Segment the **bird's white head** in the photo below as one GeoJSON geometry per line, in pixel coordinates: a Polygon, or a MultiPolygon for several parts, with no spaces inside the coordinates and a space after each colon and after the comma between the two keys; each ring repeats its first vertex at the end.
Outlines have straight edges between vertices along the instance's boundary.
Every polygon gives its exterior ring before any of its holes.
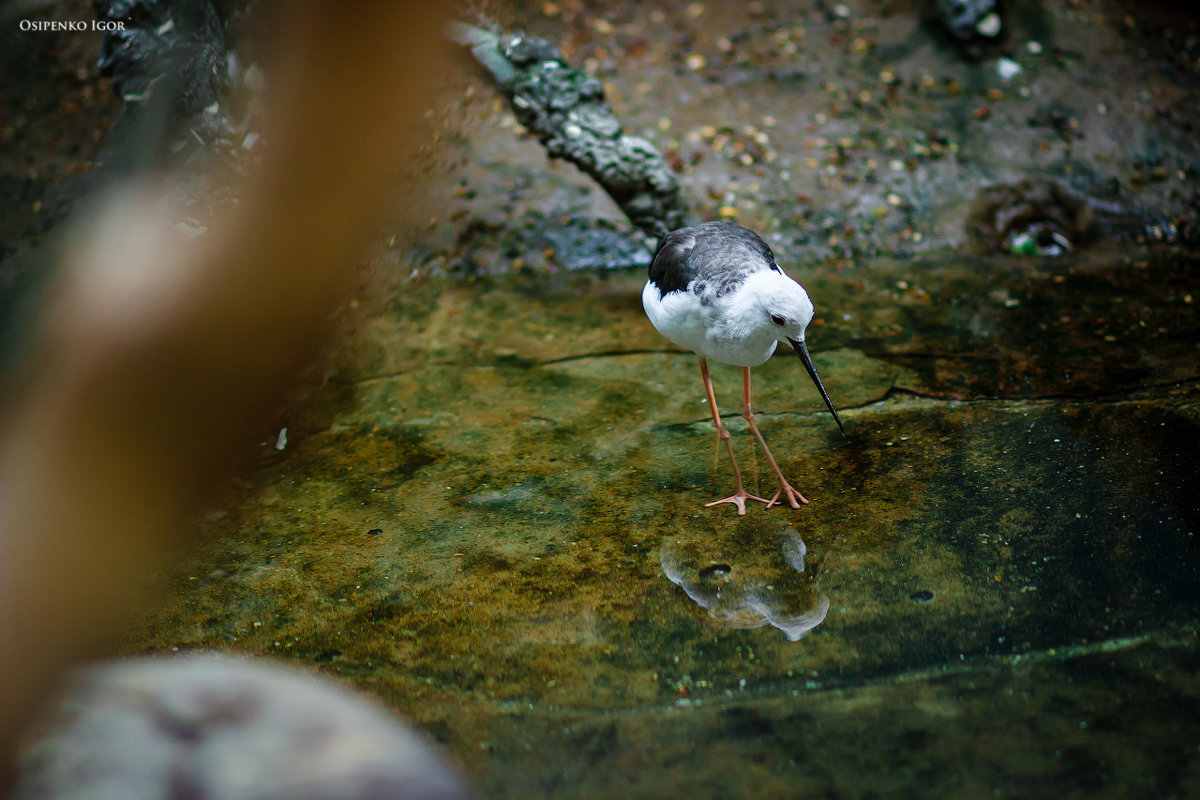
{"type": "Polygon", "coordinates": [[[770,292],[764,299],[762,310],[775,330],[777,340],[781,342],[805,341],[805,332],[814,315],[814,306],[806,291],[799,283],[783,274],[771,272],[775,279],[771,281],[770,292]]]}
{"type": "Polygon", "coordinates": [[[807,293],[799,283],[779,271],[773,269],[756,273],[747,279],[740,299],[741,313],[752,319],[757,315],[757,321],[753,323],[759,330],[768,331],[775,340],[788,344],[804,365],[840,430],[845,432],[834,406],[817,372],[807,348],[805,338],[806,330],[814,315],[814,306],[807,293]]]}
{"type": "Polygon", "coordinates": [[[753,329],[761,338],[787,343],[795,341],[804,342],[806,329],[814,315],[814,307],[804,288],[797,282],[783,273],[773,269],[760,271],[749,276],[733,300],[732,317],[737,318],[748,329],[753,329]]]}

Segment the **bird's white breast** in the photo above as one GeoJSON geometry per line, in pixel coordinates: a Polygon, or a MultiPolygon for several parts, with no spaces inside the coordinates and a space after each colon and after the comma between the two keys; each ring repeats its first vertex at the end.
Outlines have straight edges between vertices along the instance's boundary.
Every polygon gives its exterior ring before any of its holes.
{"type": "Polygon", "coordinates": [[[747,326],[745,317],[728,314],[727,303],[703,304],[693,292],[677,291],[662,295],[653,281],[648,281],[643,290],[643,306],[651,322],[660,333],[674,343],[692,350],[703,356],[727,364],[750,367],[763,364],[775,350],[777,341],[771,327],[755,317],[755,324],[747,326]]]}

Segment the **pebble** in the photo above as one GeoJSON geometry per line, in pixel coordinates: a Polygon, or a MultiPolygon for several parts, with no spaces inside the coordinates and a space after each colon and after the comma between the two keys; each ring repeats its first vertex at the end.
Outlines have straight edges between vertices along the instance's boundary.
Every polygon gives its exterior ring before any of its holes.
{"type": "Polygon", "coordinates": [[[1023,68],[1015,61],[1006,57],[1001,57],[997,62],[996,68],[998,74],[1002,80],[1008,81],[1015,77],[1023,72],[1023,68]]]}

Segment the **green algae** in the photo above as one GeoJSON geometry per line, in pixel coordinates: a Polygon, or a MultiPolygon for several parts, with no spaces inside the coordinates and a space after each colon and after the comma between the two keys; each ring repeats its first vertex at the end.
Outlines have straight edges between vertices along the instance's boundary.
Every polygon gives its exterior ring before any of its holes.
{"type": "MultiPolygon", "coordinates": [[[[242,501],[201,524],[212,535],[176,578],[176,592],[129,649],[212,648],[284,658],[354,682],[440,736],[471,773],[516,794],[523,783],[501,765],[528,770],[529,753],[553,754],[564,771],[607,765],[578,786],[611,787],[600,775],[648,759],[660,759],[641,791],[699,769],[694,750],[713,760],[769,753],[765,786],[777,786],[803,757],[804,736],[780,736],[797,718],[834,727],[845,747],[887,703],[919,704],[877,735],[881,742],[910,741],[932,760],[959,752],[938,726],[998,732],[1034,719],[1001,696],[962,703],[965,682],[998,680],[1016,662],[1133,637],[1179,636],[1180,627],[1195,624],[1200,572],[1195,535],[1200,519],[1189,477],[1196,475],[1196,384],[1160,389],[1145,375],[1143,390],[1092,399],[1002,399],[1004,374],[980,367],[973,377],[994,387],[967,401],[926,397],[916,374],[845,344],[815,353],[850,434],[840,437],[792,358],[777,357],[753,371],[760,424],[784,470],[813,502],[800,510],[755,507],[743,518],[702,504],[727,492],[732,481],[701,394],[694,355],[664,348],[635,307],[642,277],[632,273],[588,280],[547,278],[540,293],[524,277],[414,294],[409,303],[433,305],[414,326],[399,307],[367,322],[369,366],[340,371],[305,401],[311,416],[248,477],[242,501]],[[715,563],[726,593],[777,597],[775,617],[819,612],[824,619],[799,642],[737,609],[695,602],[676,582],[696,588],[715,563]],[[803,541],[803,572],[780,546],[803,541]],[[667,731],[681,723],[694,746],[684,751],[667,731]],[[979,703],[992,722],[975,727],[971,703],[979,703]]],[[[715,377],[750,491],[773,492],[773,476],[736,412],[739,373],[718,366],[715,377]]],[[[813,786],[836,786],[841,772],[809,772],[813,786]]],[[[743,788],[758,774],[740,766],[728,779],[743,788]]],[[[1061,351],[1062,341],[1027,339],[1025,347],[1061,351]]],[[[1065,712],[1047,705],[1038,711],[1052,728],[1065,712]]],[[[1170,646],[1187,659],[1196,653],[1185,637],[1170,646]]],[[[1022,692],[1042,696],[1023,678],[1022,692]]]]}
{"type": "MultiPolygon", "coordinates": [[[[1077,51],[1126,69],[1132,25],[1084,15],[1039,35],[1047,56],[1017,53],[1027,77],[1001,85],[990,62],[968,66],[923,42],[908,13],[885,13],[871,23],[766,5],[777,27],[711,2],[693,24],[730,25],[731,63],[693,76],[643,41],[636,79],[611,65],[613,96],[645,130],[661,130],[705,216],[730,215],[761,231],[817,304],[807,343],[849,433],[840,436],[795,358],[783,352],[752,371],[757,419],[785,473],[812,502],[803,508],[704,509],[733,486],[701,389],[695,354],[679,352],[652,330],[640,307],[644,271],[558,272],[547,229],[611,209],[509,127],[481,125],[451,180],[471,189],[421,232],[421,252],[502,275],[444,278],[436,267],[393,260],[336,363],[285,414],[289,443],[281,453],[268,444],[229,502],[200,521],[206,539],[179,569],[146,629],[129,632],[127,651],[215,648],[300,663],[371,693],[436,737],[488,795],[566,797],[1187,796],[1200,782],[1196,756],[1200,505],[1196,493],[1200,371],[1195,252],[1161,232],[1123,241],[1092,241],[1066,257],[1046,259],[961,251],[964,210],[988,184],[1044,173],[1068,183],[1120,184],[1116,197],[1139,201],[1138,224],[1186,207],[1195,148],[1174,131],[1191,90],[1163,76],[1162,112],[1149,113],[1140,83],[1069,68],[1077,51]],[[1046,138],[1029,116],[1064,92],[1089,116],[1085,136],[1046,138]],[[785,617],[824,608],[822,621],[797,642],[744,610],[770,593],[785,617]],[[1139,186],[1126,152],[1171,140],[1163,175],[1139,186]],[[803,74],[772,63],[789,43],[802,52],[803,74]]],[[[740,371],[713,364],[716,392],[750,491],[770,496],[776,481],[740,417],[740,371]]],[[[601,65],[610,63],[578,25],[577,44],[601,65]]],[[[676,14],[645,28],[674,43],[676,14]]]]}

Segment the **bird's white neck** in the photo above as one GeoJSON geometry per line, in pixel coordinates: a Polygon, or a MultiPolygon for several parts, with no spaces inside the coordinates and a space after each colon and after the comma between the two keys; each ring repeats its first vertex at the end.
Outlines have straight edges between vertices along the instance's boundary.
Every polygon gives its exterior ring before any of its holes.
{"type": "Polygon", "coordinates": [[[764,363],[774,351],[778,341],[786,341],[788,337],[802,339],[813,312],[812,304],[803,288],[788,276],[771,269],[749,275],[739,289],[719,299],[720,312],[713,321],[707,337],[711,358],[741,366],[754,366],[764,363]],[[772,321],[773,315],[787,320],[789,324],[781,326],[772,321]]]}

